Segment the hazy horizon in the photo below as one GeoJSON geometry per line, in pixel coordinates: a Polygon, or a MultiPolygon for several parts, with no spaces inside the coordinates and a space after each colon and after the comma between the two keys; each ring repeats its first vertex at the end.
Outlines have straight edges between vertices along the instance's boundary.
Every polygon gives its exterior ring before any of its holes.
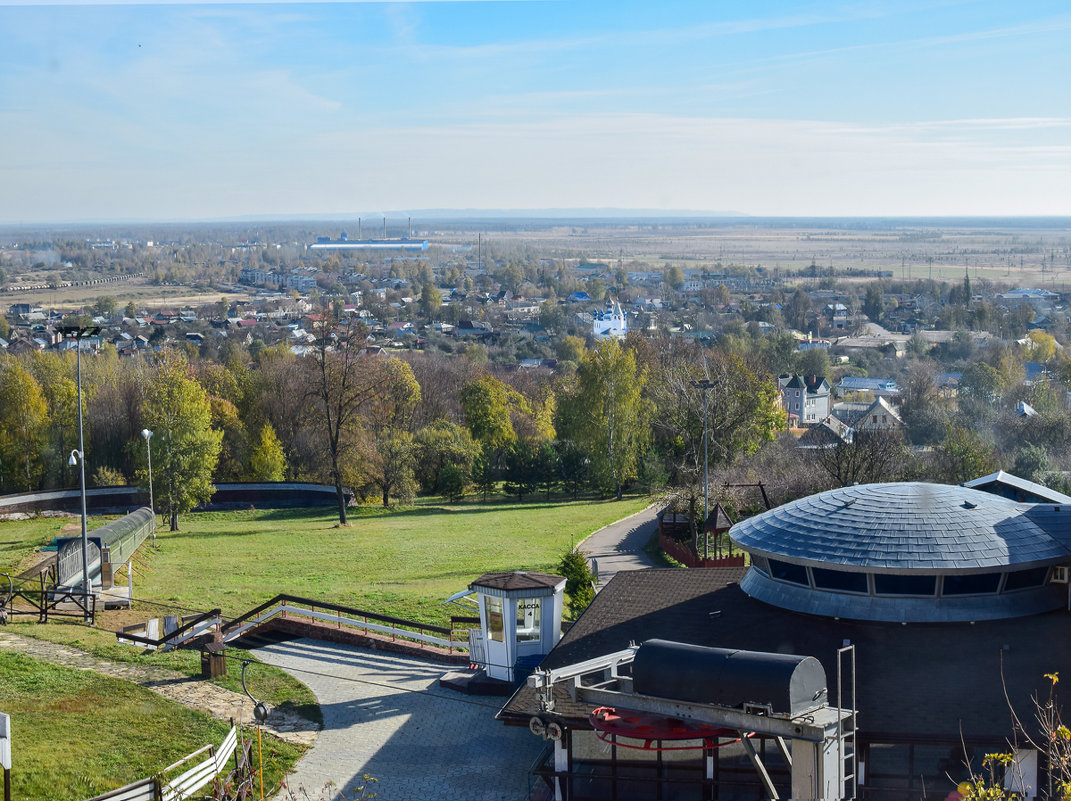
{"type": "Polygon", "coordinates": [[[775,2],[744,11],[698,2],[549,2],[149,3],[16,4],[0,2],[0,225],[42,225],[332,219],[399,214],[536,216],[560,210],[630,217],[853,218],[1063,217],[1071,214],[1071,118],[1068,114],[1071,13],[1059,2],[775,2]]]}

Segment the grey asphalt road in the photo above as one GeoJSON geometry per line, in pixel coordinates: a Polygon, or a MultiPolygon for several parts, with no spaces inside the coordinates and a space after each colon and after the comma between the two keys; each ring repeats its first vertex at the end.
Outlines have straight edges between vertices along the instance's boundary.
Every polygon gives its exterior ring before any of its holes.
{"type": "Polygon", "coordinates": [[[597,563],[598,573],[597,589],[601,589],[617,572],[650,568],[656,566],[643,549],[657,529],[657,514],[659,507],[653,505],[633,515],[606,526],[589,535],[579,546],[582,552],[597,563]]]}

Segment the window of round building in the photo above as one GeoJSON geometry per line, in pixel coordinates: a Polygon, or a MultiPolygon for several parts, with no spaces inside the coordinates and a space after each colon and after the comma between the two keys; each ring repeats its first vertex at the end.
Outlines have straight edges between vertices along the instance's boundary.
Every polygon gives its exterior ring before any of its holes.
{"type": "Polygon", "coordinates": [[[734,543],[750,555],[751,567],[740,580],[740,589],[758,600],[805,614],[871,621],[934,623],[1004,619],[1043,613],[1067,606],[1068,589],[1061,569],[1071,558],[1070,508],[1052,503],[1024,503],[968,487],[905,482],[844,487],[794,501],[736,524],[729,533],[734,543]]]}

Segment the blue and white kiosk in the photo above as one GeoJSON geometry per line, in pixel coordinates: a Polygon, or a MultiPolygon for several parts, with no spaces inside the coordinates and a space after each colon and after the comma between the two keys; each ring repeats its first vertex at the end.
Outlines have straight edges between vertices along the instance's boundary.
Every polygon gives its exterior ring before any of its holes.
{"type": "Polygon", "coordinates": [[[471,649],[473,661],[481,666],[489,678],[511,683],[521,678],[547,654],[561,638],[561,625],[566,579],[559,576],[535,572],[515,571],[511,572],[486,574],[469,584],[469,591],[476,593],[481,625],[482,648],[471,649]]]}

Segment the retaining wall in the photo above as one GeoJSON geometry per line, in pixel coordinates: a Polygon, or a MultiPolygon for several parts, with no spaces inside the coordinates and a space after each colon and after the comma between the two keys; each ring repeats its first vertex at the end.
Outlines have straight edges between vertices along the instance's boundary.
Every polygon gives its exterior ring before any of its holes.
{"type": "MultiPolygon", "coordinates": [[[[282,482],[278,483],[263,482],[259,483],[223,483],[215,485],[215,491],[209,503],[197,510],[258,507],[267,508],[332,506],[337,502],[334,486],[309,483],[282,482]]],[[[36,515],[45,512],[81,513],[80,492],[77,488],[0,496],[0,517],[17,513],[36,515]]],[[[97,514],[121,514],[148,504],[148,488],[132,487],[87,488],[86,495],[87,512],[97,514]]]]}

